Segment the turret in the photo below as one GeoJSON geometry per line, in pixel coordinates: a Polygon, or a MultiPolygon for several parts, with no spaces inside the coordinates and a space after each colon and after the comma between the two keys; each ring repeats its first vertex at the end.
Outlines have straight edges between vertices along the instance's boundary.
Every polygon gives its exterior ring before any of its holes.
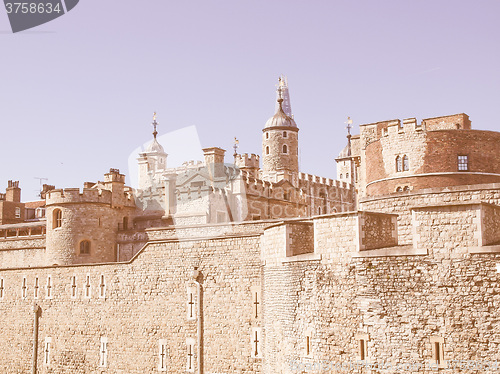
{"type": "Polygon", "coordinates": [[[56,189],[48,191],[46,195],[46,209],[47,224],[46,247],[47,265],[63,265],[87,263],[112,262],[117,259],[116,236],[119,227],[125,227],[135,210],[134,197],[124,189],[124,180],[125,176],[116,169],[112,169],[105,176],[104,182],[99,182],[92,187],[81,190],[77,188],[56,189]]]}
{"type": "Polygon", "coordinates": [[[273,117],[268,120],[263,130],[262,154],[263,160],[263,173],[262,178],[267,181],[276,182],[285,179],[291,181],[295,179],[298,172],[298,128],[293,118],[285,113],[283,106],[283,99],[282,94],[283,86],[279,84],[278,89],[277,110],[273,117]]]}
{"type": "Polygon", "coordinates": [[[112,169],[108,173],[104,175],[104,188],[112,192],[112,196],[111,205],[113,207],[120,207],[124,205],[125,199],[124,191],[125,179],[125,175],[121,174],[118,169],[112,169]]]}
{"type": "Polygon", "coordinates": [[[154,138],[145,151],[139,154],[138,161],[139,170],[138,185],[139,189],[145,190],[155,185],[159,185],[161,182],[161,175],[167,167],[167,158],[168,154],[165,153],[164,149],[157,140],[157,132],[156,128],[158,124],[156,120],[156,112],[153,117],[153,123],[154,129],[153,136],[154,138]]]}
{"type": "Polygon", "coordinates": [[[258,172],[260,168],[259,165],[259,156],[254,154],[249,154],[237,154],[235,157],[235,163],[238,168],[248,173],[248,175],[254,178],[258,178],[258,172]]]}

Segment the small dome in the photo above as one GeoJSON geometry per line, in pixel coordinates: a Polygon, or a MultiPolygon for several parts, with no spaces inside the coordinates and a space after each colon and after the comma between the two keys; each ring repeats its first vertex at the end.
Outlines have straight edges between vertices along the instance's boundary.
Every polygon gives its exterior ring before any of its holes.
{"type": "Polygon", "coordinates": [[[350,157],[349,156],[349,145],[347,145],[340,153],[338,157],[339,159],[344,158],[350,157]]]}
{"type": "Polygon", "coordinates": [[[279,100],[278,98],[279,106],[274,116],[269,119],[265,124],[265,128],[278,127],[292,127],[297,128],[297,126],[294,120],[294,119],[287,115],[286,114],[283,110],[282,105],[283,99],[280,98],[279,100]]]}
{"type": "Polygon", "coordinates": [[[158,153],[165,153],[164,149],[159,143],[155,137],[151,143],[149,145],[146,150],[147,153],[155,152],[158,153]]]}

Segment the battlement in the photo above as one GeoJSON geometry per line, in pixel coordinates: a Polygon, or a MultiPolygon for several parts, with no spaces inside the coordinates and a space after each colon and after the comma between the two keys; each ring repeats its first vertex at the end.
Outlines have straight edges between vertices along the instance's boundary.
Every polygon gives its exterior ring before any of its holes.
{"type": "Polygon", "coordinates": [[[315,184],[342,189],[350,189],[349,185],[345,182],[324,177],[320,177],[318,176],[299,172],[301,173],[298,173],[299,184],[301,181],[303,182],[315,184]]]}
{"type": "Polygon", "coordinates": [[[120,173],[119,169],[115,169],[111,168],[109,172],[110,173],[105,174],[104,177],[104,182],[107,183],[112,182],[125,183],[125,175],[120,173]]]}
{"type": "Polygon", "coordinates": [[[183,163],[182,166],[177,167],[173,168],[169,168],[165,170],[165,173],[170,174],[181,174],[185,173],[189,171],[198,170],[200,170],[205,167],[205,163],[203,161],[191,160],[183,163]]]}
{"type": "Polygon", "coordinates": [[[111,191],[103,189],[85,189],[81,190],[78,188],[67,188],[65,189],[58,189],[52,190],[47,193],[46,202],[48,206],[56,204],[81,203],[92,203],[111,204],[111,199],[112,195],[111,191]]]}
{"type": "Polygon", "coordinates": [[[416,118],[409,118],[401,120],[397,119],[383,121],[360,125],[360,131],[365,140],[365,145],[370,143],[379,138],[393,134],[398,134],[407,132],[424,131],[449,130],[458,130],[462,129],[469,130],[471,129],[471,122],[467,114],[461,113],[459,114],[423,119],[419,124],[416,118]]]}
{"type": "Polygon", "coordinates": [[[341,213],[304,220],[291,219],[266,228],[264,232],[262,257],[266,261],[266,265],[275,265],[286,262],[286,258],[303,255],[321,256],[330,257],[341,257],[346,253],[356,256],[374,250],[398,246],[397,215],[374,212],[356,211],[358,212],[341,213]],[[332,236],[336,240],[331,240],[332,236]]]}
{"type": "Polygon", "coordinates": [[[244,154],[237,154],[236,157],[236,165],[240,168],[253,168],[257,169],[259,168],[260,156],[255,154],[250,154],[246,153],[244,154]]]}

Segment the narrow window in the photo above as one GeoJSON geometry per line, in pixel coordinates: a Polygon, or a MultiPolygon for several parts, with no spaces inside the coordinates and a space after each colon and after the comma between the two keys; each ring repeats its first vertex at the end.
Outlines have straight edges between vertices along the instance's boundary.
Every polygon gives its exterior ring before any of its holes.
{"type": "Polygon", "coordinates": [[[430,338],[430,342],[432,346],[432,359],[434,362],[440,368],[444,367],[445,362],[444,361],[444,338],[437,336],[431,336],[430,338]]]}
{"type": "Polygon", "coordinates": [[[340,177],[341,180],[343,178],[343,174],[341,172],[340,177]]]}
{"type": "Polygon", "coordinates": [[[458,170],[461,171],[467,171],[469,170],[468,165],[468,156],[466,155],[459,155],[458,158],[458,170]]]}
{"type": "Polygon", "coordinates": [[[409,159],[407,155],[404,155],[403,158],[403,171],[409,171],[409,159]]]}
{"type": "Polygon", "coordinates": [[[62,211],[59,209],[55,209],[53,212],[53,229],[58,228],[62,226],[62,211]]]}
{"type": "Polygon", "coordinates": [[[349,177],[349,173],[346,173],[346,179],[350,178],[349,177]]]}
{"type": "Polygon", "coordinates": [[[90,279],[90,275],[86,275],[85,290],[85,296],[86,298],[90,298],[91,296],[91,288],[90,279]]]}
{"type": "Polygon", "coordinates": [[[284,131],[283,134],[283,138],[287,138],[287,131],[284,131]]]}
{"type": "Polygon", "coordinates": [[[123,217],[123,230],[127,230],[128,228],[128,217],[123,217]]]}
{"type": "Polygon", "coordinates": [[[286,154],[288,153],[287,145],[285,145],[287,144],[283,145],[283,153],[286,154]]]}
{"type": "Polygon", "coordinates": [[[270,133],[266,132],[266,139],[269,139],[269,134],[270,133]]]}
{"type": "Polygon", "coordinates": [[[261,317],[261,287],[259,286],[252,286],[251,289],[251,295],[252,305],[251,303],[252,311],[252,319],[259,320],[261,317]]]}
{"type": "Polygon", "coordinates": [[[15,218],[17,219],[21,218],[21,209],[20,207],[16,207],[15,210],[15,218]]]}
{"type": "Polygon", "coordinates": [[[321,207],[318,207],[318,215],[321,215],[322,213],[321,207]]]}
{"type": "Polygon", "coordinates": [[[39,295],[39,278],[37,277],[35,278],[34,287],[34,298],[37,299],[38,299],[39,295]]]}
{"type": "Polygon", "coordinates": [[[72,276],[71,279],[71,296],[72,298],[76,298],[77,294],[77,289],[76,276],[72,276]]]}
{"type": "Polygon", "coordinates": [[[436,342],[434,344],[434,359],[437,364],[440,364],[441,362],[441,350],[440,343],[436,342]]]}
{"type": "Polygon", "coordinates": [[[260,358],[262,357],[261,346],[261,328],[255,327],[253,329],[252,327],[251,348],[251,357],[254,358],[260,358]]]}
{"type": "Polygon", "coordinates": [[[305,333],[305,348],[304,352],[307,357],[310,357],[312,354],[312,331],[311,329],[307,329],[305,333]]]}
{"type": "Polygon", "coordinates": [[[46,297],[47,299],[51,299],[52,297],[52,286],[51,277],[50,274],[47,278],[46,289],[46,297]]]}
{"type": "Polygon", "coordinates": [[[108,342],[107,337],[101,337],[100,342],[100,367],[106,367],[107,365],[107,360],[108,350],[107,346],[108,342]]]}
{"type": "Polygon", "coordinates": [[[191,286],[187,286],[187,318],[188,320],[192,320],[196,319],[196,287],[191,286]]]}
{"type": "Polygon", "coordinates": [[[80,243],[80,255],[90,255],[91,244],[89,240],[82,240],[80,243]]]}
{"type": "Polygon", "coordinates": [[[23,278],[22,287],[22,297],[24,300],[27,296],[27,281],[26,277],[23,278]]]}
{"type": "Polygon", "coordinates": [[[360,339],[359,342],[359,356],[361,361],[364,361],[366,358],[366,353],[365,355],[366,347],[366,342],[364,339],[360,339]]]}
{"type": "Polygon", "coordinates": [[[44,360],[43,358],[45,367],[46,366],[50,366],[51,350],[52,341],[51,337],[47,337],[45,338],[44,347],[44,360]]]}
{"type": "Polygon", "coordinates": [[[187,350],[186,355],[186,370],[189,372],[194,372],[195,370],[195,352],[194,347],[195,349],[195,343],[194,339],[190,338],[189,337],[186,341],[187,350]]]}
{"type": "Polygon", "coordinates": [[[358,360],[362,361],[366,361],[368,358],[368,344],[369,338],[368,334],[357,334],[356,333],[355,338],[357,341],[358,349],[357,356],[358,360]]]}
{"type": "Polygon", "coordinates": [[[158,370],[161,371],[167,371],[167,343],[166,339],[160,339],[159,344],[159,350],[158,359],[159,361],[158,366],[158,370]]]}
{"type": "Polygon", "coordinates": [[[4,297],[4,279],[2,278],[0,278],[0,299],[3,299],[4,297]]]}
{"type": "Polygon", "coordinates": [[[99,297],[101,298],[105,298],[106,286],[105,282],[105,278],[104,275],[101,275],[100,279],[99,292],[99,297]]]}
{"type": "Polygon", "coordinates": [[[270,155],[268,154],[270,153],[269,146],[266,146],[266,155],[270,155]]]}
{"type": "Polygon", "coordinates": [[[400,157],[399,154],[396,158],[396,172],[401,172],[403,168],[402,161],[401,155],[400,157]]]}

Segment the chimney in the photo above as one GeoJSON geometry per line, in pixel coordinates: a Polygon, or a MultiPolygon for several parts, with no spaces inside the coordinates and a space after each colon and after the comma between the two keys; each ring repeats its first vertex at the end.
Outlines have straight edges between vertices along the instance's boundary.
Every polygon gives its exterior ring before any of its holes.
{"type": "Polygon", "coordinates": [[[7,201],[16,202],[20,202],[21,200],[21,190],[19,187],[19,181],[15,181],[9,180],[8,182],[8,186],[6,190],[6,194],[5,200],[7,201]]]}
{"type": "Polygon", "coordinates": [[[42,192],[41,190],[40,195],[41,199],[45,199],[48,192],[55,189],[55,186],[53,185],[43,184],[42,188],[42,192]]]}
{"type": "Polygon", "coordinates": [[[203,149],[204,154],[205,158],[205,164],[209,172],[211,179],[219,178],[225,176],[224,169],[224,158],[225,150],[217,147],[207,148],[203,149]]]}

